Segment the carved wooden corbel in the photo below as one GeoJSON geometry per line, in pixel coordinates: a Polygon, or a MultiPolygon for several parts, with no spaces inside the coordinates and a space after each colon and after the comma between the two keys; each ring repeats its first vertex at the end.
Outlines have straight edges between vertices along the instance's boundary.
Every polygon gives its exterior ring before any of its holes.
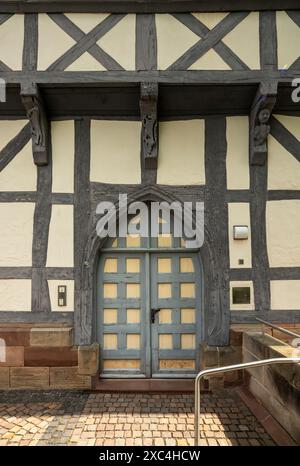
{"type": "Polygon", "coordinates": [[[158,86],[157,83],[146,82],[141,84],[140,103],[140,107],[142,126],[142,154],[145,169],[157,169],[158,151],[158,135],[157,112],[158,86]]]}
{"type": "Polygon", "coordinates": [[[30,122],[31,127],[33,156],[35,164],[39,166],[47,165],[49,161],[48,151],[49,141],[49,124],[47,118],[43,101],[37,85],[33,83],[29,85],[21,85],[21,99],[26,111],[27,116],[30,122]]]}
{"type": "Polygon", "coordinates": [[[278,83],[275,81],[269,82],[262,82],[259,87],[252,105],[250,116],[250,129],[249,127],[250,135],[249,145],[250,155],[250,165],[264,165],[267,159],[268,149],[267,141],[270,130],[269,121],[276,102],[278,83]]]}

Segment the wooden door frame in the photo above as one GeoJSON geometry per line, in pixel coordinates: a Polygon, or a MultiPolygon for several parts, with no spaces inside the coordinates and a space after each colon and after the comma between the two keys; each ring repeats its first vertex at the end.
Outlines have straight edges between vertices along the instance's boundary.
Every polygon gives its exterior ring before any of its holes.
{"type": "MultiPolygon", "coordinates": [[[[203,269],[204,295],[204,310],[205,340],[209,345],[218,346],[227,346],[229,339],[230,316],[229,301],[228,272],[224,271],[220,263],[221,258],[218,250],[215,246],[215,233],[210,215],[205,216],[204,234],[205,238],[204,243],[199,252],[203,269]]],[[[96,228],[98,219],[94,213],[90,219],[88,227],[89,233],[80,270],[80,289],[75,296],[74,328],[76,345],[89,345],[97,340],[96,335],[97,283],[97,271],[99,255],[104,245],[105,241],[97,235],[96,228]]],[[[164,201],[171,202],[180,200],[159,186],[151,185],[147,186],[140,186],[130,194],[130,201],[164,201]]],[[[116,211],[119,216],[118,206],[116,202],[116,211]]],[[[191,201],[196,201],[192,196],[191,201]]]]}

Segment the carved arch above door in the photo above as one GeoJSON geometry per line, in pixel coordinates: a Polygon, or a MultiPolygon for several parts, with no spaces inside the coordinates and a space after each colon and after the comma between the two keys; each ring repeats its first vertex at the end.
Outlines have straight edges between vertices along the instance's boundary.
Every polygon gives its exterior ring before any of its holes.
{"type": "MultiPolygon", "coordinates": [[[[204,243],[199,252],[203,268],[204,290],[204,309],[205,321],[204,338],[207,344],[215,346],[224,346],[228,344],[230,318],[228,280],[219,264],[219,256],[214,247],[214,235],[210,228],[210,216],[205,215],[204,236],[204,243]]],[[[74,317],[75,339],[75,345],[88,345],[96,340],[95,327],[96,305],[96,288],[97,268],[99,257],[104,241],[96,233],[97,218],[94,212],[90,217],[88,238],[85,249],[84,256],[80,269],[80,289],[75,290],[75,313],[74,317]]],[[[141,201],[161,201],[172,202],[181,200],[155,184],[147,186],[139,187],[128,195],[128,202],[141,201]]],[[[106,200],[103,196],[98,202],[106,200]]],[[[117,215],[119,209],[116,205],[117,215]]],[[[109,194],[109,184],[107,190],[109,194]]]]}

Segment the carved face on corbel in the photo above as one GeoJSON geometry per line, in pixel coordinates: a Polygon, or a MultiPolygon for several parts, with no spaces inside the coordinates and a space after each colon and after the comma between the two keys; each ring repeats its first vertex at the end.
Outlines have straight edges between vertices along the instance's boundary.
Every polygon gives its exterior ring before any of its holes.
{"type": "Polygon", "coordinates": [[[269,109],[265,108],[260,111],[258,115],[258,119],[261,124],[265,124],[267,123],[269,119],[271,114],[269,109]]]}

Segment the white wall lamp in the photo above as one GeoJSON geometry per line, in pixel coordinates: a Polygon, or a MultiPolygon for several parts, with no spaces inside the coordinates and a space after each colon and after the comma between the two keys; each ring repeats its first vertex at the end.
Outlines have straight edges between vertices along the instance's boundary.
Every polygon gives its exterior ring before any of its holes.
{"type": "Polygon", "coordinates": [[[244,225],[234,225],[233,228],[233,238],[236,240],[247,240],[249,237],[249,230],[248,226],[244,225]]]}

